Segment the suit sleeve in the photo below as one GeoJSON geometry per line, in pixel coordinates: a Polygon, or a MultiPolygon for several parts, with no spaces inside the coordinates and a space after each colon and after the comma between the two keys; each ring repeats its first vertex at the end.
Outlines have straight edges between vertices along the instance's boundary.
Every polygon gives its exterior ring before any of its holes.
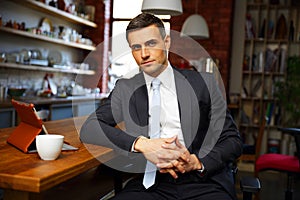
{"type": "Polygon", "coordinates": [[[129,152],[134,141],[135,141],[136,137],[128,134],[122,130],[115,127],[117,124],[123,121],[122,116],[122,107],[121,94],[122,90],[121,90],[119,80],[114,89],[110,95],[98,109],[87,118],[80,131],[80,138],[82,142],[86,143],[99,145],[104,146],[115,149],[119,152],[129,152]],[[114,109],[114,113],[112,110],[112,105],[114,109]]]}
{"type": "Polygon", "coordinates": [[[216,83],[214,76],[208,76],[205,80],[208,90],[210,97],[210,108],[208,114],[208,126],[207,131],[199,152],[198,157],[205,167],[207,171],[208,176],[219,172],[228,167],[229,163],[233,162],[241,155],[242,151],[242,142],[237,128],[230,114],[227,109],[226,101],[222,93],[216,83]]]}

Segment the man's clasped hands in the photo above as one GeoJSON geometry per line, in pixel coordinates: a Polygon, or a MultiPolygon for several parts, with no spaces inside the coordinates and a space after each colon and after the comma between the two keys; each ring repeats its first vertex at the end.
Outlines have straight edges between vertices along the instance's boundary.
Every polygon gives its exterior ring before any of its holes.
{"type": "Polygon", "coordinates": [[[195,154],[190,154],[188,150],[185,146],[181,144],[177,136],[174,136],[170,138],[163,138],[149,139],[145,137],[140,137],[136,142],[134,148],[135,150],[144,154],[145,158],[155,164],[158,168],[161,173],[167,173],[171,174],[174,179],[178,178],[178,173],[184,173],[189,172],[195,170],[201,170],[202,168],[201,163],[195,154]]]}

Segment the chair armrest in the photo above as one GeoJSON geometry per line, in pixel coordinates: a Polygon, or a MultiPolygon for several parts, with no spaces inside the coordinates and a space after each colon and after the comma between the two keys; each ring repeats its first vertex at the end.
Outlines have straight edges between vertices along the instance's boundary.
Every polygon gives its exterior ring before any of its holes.
{"type": "Polygon", "coordinates": [[[284,132],[282,133],[286,133],[294,136],[300,135],[300,128],[278,128],[278,130],[284,132]]]}
{"type": "Polygon", "coordinates": [[[242,177],[240,181],[240,185],[242,192],[255,193],[257,193],[261,188],[260,182],[258,178],[252,177],[242,177]]]}

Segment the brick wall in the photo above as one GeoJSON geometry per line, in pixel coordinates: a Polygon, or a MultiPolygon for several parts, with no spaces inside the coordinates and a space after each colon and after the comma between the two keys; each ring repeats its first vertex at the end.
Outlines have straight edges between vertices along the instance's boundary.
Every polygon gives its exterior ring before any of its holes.
{"type": "Polygon", "coordinates": [[[85,36],[92,39],[97,48],[94,52],[87,52],[85,62],[89,63],[96,72],[96,74],[92,76],[80,76],[81,80],[85,87],[91,87],[89,88],[99,87],[103,93],[106,93],[107,83],[107,68],[108,64],[102,64],[107,61],[107,57],[103,57],[104,53],[108,51],[108,50],[104,48],[105,34],[105,22],[110,23],[105,18],[105,6],[104,1],[94,0],[85,0],[85,5],[91,5],[95,6],[95,18],[94,22],[98,25],[97,28],[87,28],[83,31],[85,36]]]}
{"type": "Polygon", "coordinates": [[[104,14],[105,6],[103,2],[104,1],[94,0],[85,0],[85,4],[87,5],[91,5],[95,6],[95,18],[94,22],[99,25],[98,26],[95,30],[95,28],[89,28],[85,29],[85,34],[86,34],[93,38],[93,42],[96,44],[103,42],[104,34],[103,36],[104,28],[104,14]]]}
{"type": "MultiPolygon", "coordinates": [[[[171,18],[171,30],[175,30],[180,32],[185,19],[196,12],[204,17],[207,23],[209,28],[210,38],[203,40],[196,40],[209,53],[212,58],[216,58],[220,61],[220,65],[219,69],[221,73],[225,88],[228,93],[228,83],[230,72],[230,60],[231,44],[232,20],[234,0],[182,0],[183,8],[183,14],[179,16],[175,16],[171,18]],[[195,8],[196,4],[198,4],[198,8],[195,8]]],[[[188,46],[184,39],[176,38],[176,40],[173,39],[172,47],[171,52],[173,48],[178,53],[178,51],[191,48],[192,47],[188,46]]],[[[177,66],[180,66],[181,59],[172,54],[170,58],[172,63],[177,66]]],[[[192,48],[188,52],[193,52],[192,48]]],[[[192,54],[190,58],[193,58],[192,54]]]]}

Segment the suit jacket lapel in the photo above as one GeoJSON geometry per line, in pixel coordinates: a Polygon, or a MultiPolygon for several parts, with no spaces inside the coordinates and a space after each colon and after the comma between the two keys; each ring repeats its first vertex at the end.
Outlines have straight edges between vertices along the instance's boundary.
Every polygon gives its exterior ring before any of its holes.
{"type": "Polygon", "coordinates": [[[190,130],[188,127],[190,126],[190,121],[187,119],[190,119],[190,115],[191,111],[189,104],[190,106],[190,97],[187,93],[187,90],[185,86],[186,85],[186,81],[182,74],[181,74],[175,70],[174,69],[175,81],[176,88],[177,94],[177,96],[179,104],[180,113],[181,127],[186,145],[189,146],[188,144],[191,144],[191,139],[192,141],[190,130]]]}
{"type": "Polygon", "coordinates": [[[179,103],[181,126],[186,146],[189,147],[191,144],[193,140],[196,135],[199,123],[199,112],[198,101],[194,91],[187,79],[180,73],[176,70],[174,70],[175,82],[177,94],[178,101],[179,103]]]}
{"type": "MultiPolygon", "coordinates": [[[[149,119],[148,111],[149,107],[148,100],[148,94],[146,84],[142,73],[140,73],[137,77],[137,88],[135,88],[135,90],[133,94],[133,105],[135,105],[137,117],[139,122],[138,126],[144,127],[148,125],[148,117],[149,119]]],[[[140,130],[144,130],[142,133],[145,136],[149,135],[148,134],[148,129],[147,127],[145,132],[144,128],[140,130]]]]}

